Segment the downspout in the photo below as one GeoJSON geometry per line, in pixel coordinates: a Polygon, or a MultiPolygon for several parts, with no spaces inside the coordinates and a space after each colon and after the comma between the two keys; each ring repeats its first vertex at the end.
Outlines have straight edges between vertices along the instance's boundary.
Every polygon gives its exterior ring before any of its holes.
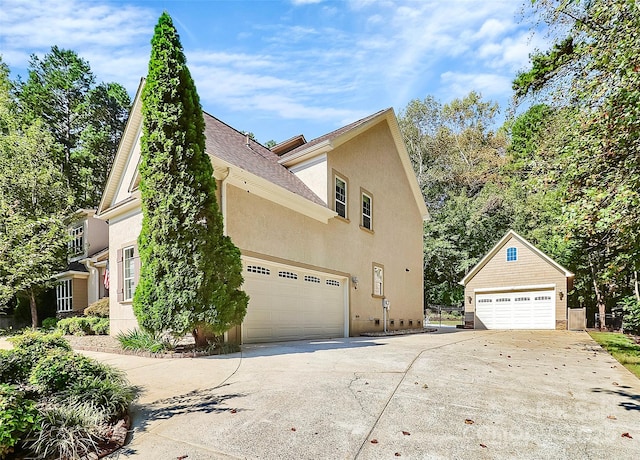
{"type": "Polygon", "coordinates": [[[227,236],[227,201],[226,197],[227,193],[226,187],[227,183],[226,181],[229,176],[230,172],[230,168],[225,168],[224,170],[218,169],[214,169],[214,178],[220,181],[220,211],[222,215],[223,219],[223,235],[227,236]]]}
{"type": "Polygon", "coordinates": [[[99,287],[98,270],[93,264],[97,262],[97,258],[85,258],[82,262],[90,273],[90,277],[87,281],[87,293],[88,297],[87,301],[87,305],[91,305],[91,304],[99,299],[99,287]],[[90,291],[93,291],[93,297],[90,291]]]}

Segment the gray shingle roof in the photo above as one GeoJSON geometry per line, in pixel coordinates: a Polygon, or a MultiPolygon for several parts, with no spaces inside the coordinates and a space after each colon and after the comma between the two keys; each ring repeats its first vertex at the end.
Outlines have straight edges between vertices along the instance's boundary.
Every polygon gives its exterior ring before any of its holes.
{"type": "Polygon", "coordinates": [[[278,163],[279,157],[261,144],[251,139],[247,147],[247,136],[204,111],[206,143],[206,149],[208,153],[264,179],[282,187],[319,205],[326,206],[325,202],[312,191],[296,176],[285,167],[278,163]]]}
{"type": "Polygon", "coordinates": [[[280,161],[284,162],[289,158],[296,155],[299,151],[305,150],[315,145],[328,140],[332,140],[349,131],[377,117],[388,110],[388,109],[381,110],[371,115],[354,122],[310,141],[294,149],[280,157],[280,161]]]}

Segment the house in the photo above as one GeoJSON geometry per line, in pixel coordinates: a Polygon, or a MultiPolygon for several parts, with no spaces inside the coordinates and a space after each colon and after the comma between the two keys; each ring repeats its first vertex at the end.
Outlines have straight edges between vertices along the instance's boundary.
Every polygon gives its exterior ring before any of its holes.
{"type": "Polygon", "coordinates": [[[55,275],[56,282],[56,309],[58,317],[70,316],[81,314],[88,305],[102,298],[109,296],[108,281],[105,286],[105,273],[108,269],[108,246],[109,240],[108,233],[109,229],[107,223],[95,217],[96,210],[90,209],[83,209],[78,211],[77,215],[69,227],[70,236],[68,265],[66,270],[55,275]]]}
{"type": "Polygon", "coordinates": [[[574,274],[557,263],[511,229],[460,282],[465,288],[465,326],[480,329],[567,329],[569,312],[567,304],[567,294],[572,288],[574,274]]]}
{"type": "MultiPolygon", "coordinates": [[[[395,329],[421,328],[423,317],[423,276],[422,233],[427,211],[392,109],[386,109],[309,142],[302,136],[296,136],[270,150],[205,112],[206,150],[211,159],[217,184],[217,197],[224,220],[224,230],[241,251],[245,291],[251,297],[244,322],[226,334],[227,340],[245,343],[301,339],[354,336],[366,331],[383,331],[383,300],[390,301],[389,313],[395,329]]],[[[138,171],[142,117],[139,88],[97,215],[109,223],[110,260],[117,261],[117,276],[112,277],[112,288],[118,293],[110,298],[110,329],[112,334],[138,327],[131,305],[139,271],[137,240],[142,222],[138,171]]]]}

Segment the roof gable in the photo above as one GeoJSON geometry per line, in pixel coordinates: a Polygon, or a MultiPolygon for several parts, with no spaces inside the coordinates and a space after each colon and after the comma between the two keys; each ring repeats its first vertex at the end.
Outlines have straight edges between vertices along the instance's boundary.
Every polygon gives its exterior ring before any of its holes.
{"type": "Polygon", "coordinates": [[[315,139],[296,148],[283,155],[278,161],[289,168],[301,162],[305,161],[333,150],[380,123],[387,122],[407,179],[421,216],[425,220],[429,219],[429,214],[406,149],[395,114],[392,108],[387,108],[315,139]]]}
{"type": "MultiPolygon", "coordinates": [[[[234,169],[234,178],[244,178],[244,182],[258,182],[265,191],[265,184],[270,184],[275,193],[270,197],[275,201],[303,212],[316,216],[325,221],[336,213],[326,208],[326,203],[311,190],[294,174],[278,162],[278,155],[210,114],[203,112],[205,123],[205,148],[215,166],[221,164],[234,169]]],[[[106,220],[114,213],[118,214],[139,207],[139,191],[137,186],[139,181],[138,159],[133,158],[142,125],[141,94],[145,79],[142,79],[135,98],[98,210],[98,216],[106,220]],[[124,179],[131,161],[135,161],[135,171],[131,179],[124,179]],[[122,191],[126,186],[126,194],[122,191]]],[[[267,190],[264,197],[271,196],[267,190]]]]}
{"type": "Polygon", "coordinates": [[[574,274],[556,262],[524,238],[511,229],[505,235],[467,274],[460,282],[460,284],[465,285],[491,260],[496,256],[507,243],[513,239],[517,239],[520,243],[528,249],[542,260],[546,262],[560,272],[564,274],[565,277],[570,278],[574,276],[574,274]]]}

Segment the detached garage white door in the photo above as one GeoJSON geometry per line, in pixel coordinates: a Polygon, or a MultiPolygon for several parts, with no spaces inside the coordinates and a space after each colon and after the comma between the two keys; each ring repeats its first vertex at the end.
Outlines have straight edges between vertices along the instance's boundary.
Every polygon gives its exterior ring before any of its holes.
{"type": "Polygon", "coordinates": [[[519,292],[507,292],[476,295],[476,327],[483,326],[489,329],[555,329],[555,293],[552,289],[543,291],[519,292]]]}
{"type": "Polygon", "coordinates": [[[343,337],[349,333],[345,333],[346,301],[346,278],[258,260],[243,260],[245,283],[242,287],[250,297],[246,316],[242,326],[243,343],[297,340],[301,339],[343,337]]]}

